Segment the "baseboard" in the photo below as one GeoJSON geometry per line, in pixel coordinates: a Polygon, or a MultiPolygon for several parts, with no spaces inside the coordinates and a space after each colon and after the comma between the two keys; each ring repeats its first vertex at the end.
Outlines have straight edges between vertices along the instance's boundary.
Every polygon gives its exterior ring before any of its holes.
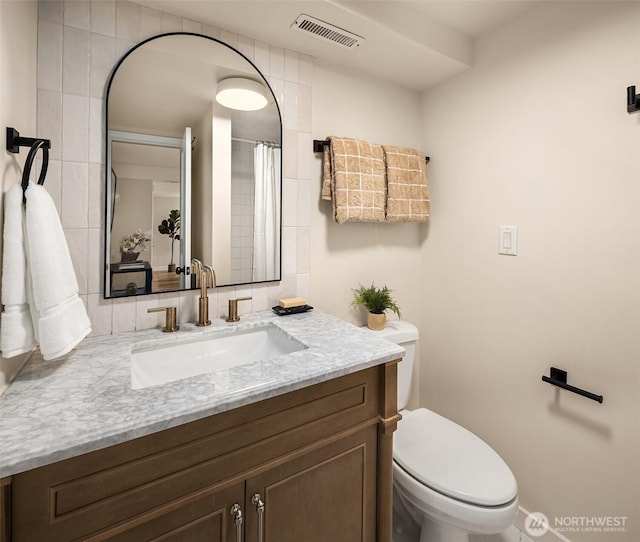
{"type": "MultiPolygon", "coordinates": [[[[536,528],[539,522],[532,522],[530,516],[531,512],[520,506],[518,515],[515,524],[522,532],[536,542],[571,542],[569,538],[560,533],[553,528],[553,518],[548,518],[548,522],[552,523],[547,527],[542,525],[540,528],[536,528]]],[[[537,512],[532,513],[537,514],[537,512]]]]}

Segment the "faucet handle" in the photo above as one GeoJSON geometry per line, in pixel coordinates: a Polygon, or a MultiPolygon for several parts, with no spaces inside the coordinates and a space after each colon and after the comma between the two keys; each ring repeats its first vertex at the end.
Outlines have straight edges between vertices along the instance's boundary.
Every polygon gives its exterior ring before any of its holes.
{"type": "Polygon", "coordinates": [[[253,298],[249,296],[247,297],[242,297],[233,299],[229,299],[228,304],[228,315],[225,320],[228,322],[236,322],[240,320],[238,313],[237,305],[239,301],[250,300],[253,298]]]}
{"type": "Polygon", "coordinates": [[[146,311],[149,313],[166,311],[165,320],[165,325],[162,329],[163,332],[174,332],[180,329],[177,323],[177,308],[174,306],[170,306],[168,307],[163,307],[151,308],[146,311]]]}

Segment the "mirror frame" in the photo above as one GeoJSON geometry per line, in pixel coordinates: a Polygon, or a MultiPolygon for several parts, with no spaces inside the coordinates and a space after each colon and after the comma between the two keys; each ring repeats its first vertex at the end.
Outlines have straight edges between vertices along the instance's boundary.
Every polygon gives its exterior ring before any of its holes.
{"type": "Polygon", "coordinates": [[[282,113],[274,92],[268,80],[252,60],[239,50],[219,39],[199,33],[191,32],[178,31],[158,34],[145,39],[135,45],[121,56],[114,66],[109,76],[105,90],[104,127],[103,131],[105,151],[104,178],[105,184],[104,209],[105,215],[103,223],[105,229],[103,238],[104,242],[103,250],[104,262],[103,287],[103,299],[120,299],[135,298],[144,295],[153,295],[193,290],[197,288],[194,275],[190,274],[190,262],[179,262],[177,269],[181,273],[180,284],[184,283],[184,287],[172,290],[139,293],[128,296],[112,296],[110,289],[110,267],[111,263],[107,257],[111,250],[111,234],[109,224],[113,219],[112,200],[116,194],[110,194],[111,174],[109,157],[111,153],[109,131],[109,95],[113,81],[121,65],[133,52],[147,43],[164,37],[181,35],[202,38],[221,45],[242,57],[256,72],[270,93],[278,115],[280,127],[279,131],[280,139],[280,174],[279,185],[280,195],[279,238],[280,242],[279,251],[279,275],[274,279],[223,284],[218,287],[227,287],[276,282],[282,281],[283,252],[282,247],[283,214],[282,209],[283,187],[283,163],[284,131],[282,113]]]}

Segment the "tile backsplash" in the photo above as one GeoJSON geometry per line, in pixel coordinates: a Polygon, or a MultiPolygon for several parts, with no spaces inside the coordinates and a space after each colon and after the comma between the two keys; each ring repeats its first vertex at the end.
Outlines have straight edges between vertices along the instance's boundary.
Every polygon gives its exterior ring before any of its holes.
{"type": "Polygon", "coordinates": [[[148,308],[169,304],[177,305],[180,321],[194,321],[196,316],[197,294],[193,292],[161,294],[114,300],[103,300],[104,204],[104,104],[107,80],[117,60],[133,46],[146,38],[166,32],[181,31],[200,33],[223,41],[239,50],[254,62],[272,86],[283,116],[283,221],[282,244],[283,278],[281,282],[214,289],[209,294],[211,315],[221,316],[225,313],[229,297],[251,295],[253,302],[241,304],[242,313],[268,309],[281,297],[299,296],[308,298],[309,280],[309,258],[311,139],[311,102],[313,61],[311,57],[280,48],[195,21],[183,19],[158,10],[119,0],[40,0],[38,12],[37,135],[52,140],[48,175],[45,185],[57,206],[68,243],[82,298],[88,309],[94,336],[155,327],[161,317],[146,312],[148,308]]]}

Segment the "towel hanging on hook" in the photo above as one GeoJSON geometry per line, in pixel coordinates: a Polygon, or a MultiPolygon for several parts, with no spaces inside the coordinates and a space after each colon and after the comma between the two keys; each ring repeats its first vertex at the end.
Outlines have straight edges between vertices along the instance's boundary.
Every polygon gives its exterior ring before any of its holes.
{"type": "Polygon", "coordinates": [[[32,165],[38,150],[42,148],[43,158],[42,165],[39,177],[37,183],[42,186],[44,183],[48,167],[49,156],[48,147],[45,140],[39,139],[34,142],[30,150],[24,165],[21,186],[22,184],[23,196],[23,203],[27,202],[25,194],[28,187],[32,165]]]}

